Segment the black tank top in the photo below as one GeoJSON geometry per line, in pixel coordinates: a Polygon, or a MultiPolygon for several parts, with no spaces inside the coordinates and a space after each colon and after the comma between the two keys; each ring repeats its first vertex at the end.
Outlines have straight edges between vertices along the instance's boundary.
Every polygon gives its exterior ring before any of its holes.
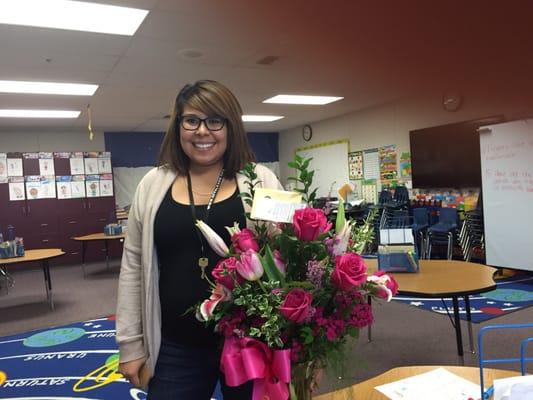
{"type": "MultiPolygon", "coordinates": [[[[214,333],[212,325],[208,326],[195,318],[195,311],[186,311],[210,296],[208,283],[201,278],[201,270],[197,263],[201,253],[200,242],[194,226],[190,206],[178,203],[172,199],[171,187],[166,194],[157,212],[154,224],[154,238],[159,264],[159,293],[162,316],[162,335],[164,339],[180,344],[192,346],[216,346],[221,338],[214,333]]],[[[233,226],[234,222],[238,222],[240,227],[244,228],[246,223],[243,206],[237,188],[232,196],[222,201],[213,203],[209,215],[208,225],[217,232],[229,246],[230,238],[225,226],[233,226]]],[[[203,237],[205,251],[209,261],[206,273],[212,281],[211,272],[220,258],[209,246],[203,237]]],[[[197,218],[204,219],[207,205],[196,205],[197,218]]]]}

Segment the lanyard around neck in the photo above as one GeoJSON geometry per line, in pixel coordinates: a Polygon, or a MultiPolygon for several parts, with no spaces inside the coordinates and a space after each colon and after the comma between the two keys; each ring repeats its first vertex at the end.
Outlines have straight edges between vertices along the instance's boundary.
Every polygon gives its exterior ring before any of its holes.
{"type": "MultiPolygon", "coordinates": [[[[187,172],[187,179],[189,199],[193,223],[195,225],[195,230],[199,239],[201,245],[201,249],[202,257],[205,255],[204,251],[204,247],[201,233],[195,224],[197,220],[196,210],[192,189],[191,177],[189,172],[187,172]]],[[[222,169],[218,177],[214,188],[212,192],[206,208],[206,212],[203,221],[207,224],[208,220],[209,212],[217,194],[221,186],[224,175],[224,169],[222,169]]]]}

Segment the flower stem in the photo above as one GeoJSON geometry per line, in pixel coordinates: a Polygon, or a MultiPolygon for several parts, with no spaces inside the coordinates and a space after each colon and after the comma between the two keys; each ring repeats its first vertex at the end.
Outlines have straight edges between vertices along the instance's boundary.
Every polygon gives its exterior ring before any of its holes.
{"type": "Polygon", "coordinates": [[[257,281],[259,285],[265,294],[268,294],[268,292],[264,286],[261,280],[262,279],[258,279],[257,281]]]}

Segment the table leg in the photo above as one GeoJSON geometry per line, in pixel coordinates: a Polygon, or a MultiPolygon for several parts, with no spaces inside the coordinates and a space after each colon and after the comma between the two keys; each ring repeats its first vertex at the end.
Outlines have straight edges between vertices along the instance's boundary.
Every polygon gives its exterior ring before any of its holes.
{"type": "Polygon", "coordinates": [[[86,241],[82,241],[82,270],[84,278],[86,277],[85,263],[86,251],[87,242],[86,241]]]}
{"type": "Polygon", "coordinates": [[[470,347],[470,353],[475,354],[472,325],[471,315],[471,311],[469,297],[468,295],[464,296],[464,297],[466,313],[468,324],[469,341],[470,347]]]}
{"type": "Polygon", "coordinates": [[[53,294],[52,290],[51,277],[49,268],[49,264],[48,260],[42,260],[42,266],[44,275],[47,300],[49,301],[51,310],[54,310],[53,294]]]}
{"type": "MultiPolygon", "coordinates": [[[[371,322],[368,326],[368,342],[371,342],[372,340],[372,324],[371,322]]],[[[368,300],[367,301],[369,306],[371,306],[371,298],[372,297],[368,296],[368,300]]]]}
{"type": "Polygon", "coordinates": [[[460,364],[464,366],[464,358],[461,328],[459,314],[458,296],[454,296],[452,297],[454,313],[454,317],[456,336],[457,348],[460,364]]]}
{"type": "Polygon", "coordinates": [[[104,240],[105,245],[106,261],[106,265],[108,271],[109,269],[109,251],[108,240],[104,240]]]}

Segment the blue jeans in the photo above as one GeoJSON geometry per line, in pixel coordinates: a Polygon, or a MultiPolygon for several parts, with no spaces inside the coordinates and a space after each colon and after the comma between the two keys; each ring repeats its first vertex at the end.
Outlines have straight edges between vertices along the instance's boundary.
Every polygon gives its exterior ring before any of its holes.
{"type": "Polygon", "coordinates": [[[226,386],[219,367],[220,357],[220,352],[212,348],[201,348],[185,346],[163,340],[161,346],[155,369],[155,373],[149,383],[147,400],[210,400],[218,380],[220,379],[223,396],[227,400],[250,400],[252,396],[253,381],[250,381],[238,387],[230,387],[226,386]]]}

